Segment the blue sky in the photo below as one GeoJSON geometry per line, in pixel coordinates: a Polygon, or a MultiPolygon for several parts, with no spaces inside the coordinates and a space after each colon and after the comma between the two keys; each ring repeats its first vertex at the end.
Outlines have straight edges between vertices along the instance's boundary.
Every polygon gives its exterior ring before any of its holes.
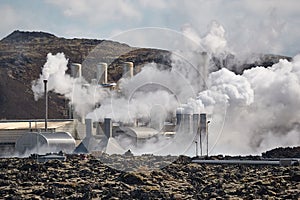
{"type": "Polygon", "coordinates": [[[81,0],[0,0],[0,16],[2,19],[0,29],[0,38],[3,38],[14,30],[43,31],[52,33],[60,37],[75,38],[88,38],[105,39],[114,38],[113,36],[132,29],[139,29],[145,27],[154,27],[165,28],[180,32],[187,24],[201,37],[207,33],[209,24],[214,20],[224,27],[225,31],[225,36],[229,46],[236,51],[246,48],[252,51],[260,51],[266,53],[278,53],[293,56],[299,53],[300,41],[300,1],[296,0],[181,0],[81,0]]]}

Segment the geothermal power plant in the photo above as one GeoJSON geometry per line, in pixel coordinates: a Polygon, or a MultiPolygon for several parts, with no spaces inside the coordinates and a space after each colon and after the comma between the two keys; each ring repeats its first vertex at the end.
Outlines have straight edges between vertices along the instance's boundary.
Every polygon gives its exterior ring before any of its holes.
{"type": "MultiPolygon", "coordinates": [[[[132,123],[126,123],[118,121],[114,121],[110,118],[106,118],[102,121],[93,121],[80,115],[75,112],[71,105],[69,111],[70,119],[48,119],[48,102],[47,87],[48,81],[44,80],[45,119],[35,120],[10,120],[0,121],[0,145],[2,156],[9,155],[28,155],[32,153],[42,153],[63,151],[69,153],[91,153],[94,151],[99,151],[111,154],[123,154],[131,148],[137,148],[141,147],[149,140],[162,140],[171,141],[179,134],[192,138],[195,143],[195,153],[199,155],[204,153],[204,146],[208,147],[207,133],[207,125],[209,122],[205,113],[193,113],[193,110],[187,107],[178,107],[171,115],[167,117],[168,121],[161,122],[153,120],[137,119],[132,123]],[[128,141],[125,145],[121,142],[125,140],[128,141]]],[[[108,64],[102,62],[97,64],[95,75],[88,84],[93,85],[97,88],[109,91],[118,91],[118,84],[108,82],[108,64]]],[[[123,73],[123,78],[130,79],[135,75],[134,65],[131,61],[122,63],[123,73]]],[[[79,79],[82,75],[82,65],[78,63],[71,63],[71,76],[79,79]]],[[[205,154],[208,154],[208,148],[206,150],[205,154]]],[[[83,85],[83,87],[88,87],[88,85],[83,85]]]]}
{"type": "MultiPolygon", "coordinates": [[[[91,119],[91,115],[81,114],[75,110],[74,105],[69,105],[69,119],[48,119],[48,112],[48,95],[47,88],[50,81],[45,79],[42,81],[44,93],[44,119],[22,120],[4,120],[0,121],[0,140],[1,156],[12,156],[47,155],[41,160],[54,159],[65,159],[61,156],[61,153],[74,154],[90,154],[105,153],[109,155],[123,155],[131,151],[139,155],[147,153],[162,155],[173,155],[185,154],[189,148],[189,155],[196,156],[200,160],[194,159],[193,162],[203,164],[231,164],[274,165],[289,166],[299,162],[299,159],[255,160],[203,160],[209,156],[209,135],[208,126],[210,122],[210,116],[203,112],[196,112],[192,107],[185,104],[179,104],[179,106],[162,119],[154,116],[135,118],[129,122],[118,120],[108,116],[95,120],[91,119]],[[59,155],[48,155],[53,152],[60,152],[59,155]],[[183,149],[186,151],[177,151],[183,149]]],[[[110,95],[115,95],[120,96],[124,95],[120,89],[118,83],[108,81],[109,69],[107,63],[99,62],[95,67],[89,82],[80,82],[80,87],[87,89],[92,88],[95,95],[100,92],[110,95]]],[[[122,79],[127,81],[132,79],[137,75],[133,62],[123,62],[121,65],[123,70],[122,79]]],[[[70,76],[73,80],[80,81],[83,75],[82,65],[78,63],[71,63],[70,68],[71,69],[70,76]]],[[[204,61],[204,68],[202,65],[202,75],[207,76],[207,67],[204,61]]],[[[104,106],[96,102],[91,110],[95,110],[104,106]]],[[[202,81],[199,88],[205,89],[205,83],[206,77],[202,77],[202,81]]],[[[200,54],[205,58],[206,54],[200,54]]],[[[118,110],[113,111],[118,113],[118,110]]]]}

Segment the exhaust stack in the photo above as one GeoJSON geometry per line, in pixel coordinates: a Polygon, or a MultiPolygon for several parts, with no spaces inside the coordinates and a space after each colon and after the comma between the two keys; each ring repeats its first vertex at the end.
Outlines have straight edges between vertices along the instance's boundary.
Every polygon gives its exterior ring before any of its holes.
{"type": "Polygon", "coordinates": [[[126,77],[132,78],[134,74],[134,66],[133,62],[124,62],[123,65],[123,78],[128,78],[126,77]]]}
{"type": "Polygon", "coordinates": [[[107,84],[108,82],[108,67],[107,63],[101,62],[102,63],[98,63],[97,68],[97,81],[100,83],[107,84]]]}
{"type": "Polygon", "coordinates": [[[72,63],[71,66],[71,75],[73,78],[77,78],[82,76],[82,65],[78,63],[72,63]]]}
{"type": "Polygon", "coordinates": [[[200,116],[200,143],[201,157],[202,155],[202,136],[205,136],[206,138],[206,143],[207,157],[208,155],[208,135],[207,133],[208,129],[207,125],[209,122],[207,121],[207,117],[206,113],[201,113],[200,116]]]}
{"type": "Polygon", "coordinates": [[[112,123],[111,118],[105,118],[104,121],[104,132],[107,138],[110,139],[108,138],[112,137],[112,123]]]}
{"type": "Polygon", "coordinates": [[[86,132],[86,136],[87,138],[91,138],[92,136],[92,120],[90,119],[85,119],[86,132]]]}

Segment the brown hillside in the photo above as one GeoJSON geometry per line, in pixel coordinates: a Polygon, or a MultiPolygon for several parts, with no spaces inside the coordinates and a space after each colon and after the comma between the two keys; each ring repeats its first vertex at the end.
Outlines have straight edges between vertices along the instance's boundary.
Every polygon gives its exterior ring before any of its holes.
{"type": "MultiPolygon", "coordinates": [[[[73,62],[82,63],[88,54],[98,45],[104,41],[105,45],[101,45],[100,54],[103,58],[103,61],[109,62],[113,59],[112,56],[121,52],[128,52],[128,55],[122,56],[119,61],[133,61],[137,65],[148,62],[159,61],[161,53],[167,56],[168,52],[161,50],[151,50],[143,49],[140,51],[127,45],[116,42],[110,41],[86,39],[71,39],[59,38],[49,33],[37,32],[27,32],[15,31],[0,41],[0,119],[18,119],[43,118],[44,112],[43,103],[42,99],[36,102],[34,101],[33,94],[31,90],[31,82],[39,77],[42,68],[46,60],[46,55],[50,52],[54,54],[59,52],[63,52],[69,60],[69,63],[73,62]],[[134,54],[130,52],[134,50],[134,54]]],[[[49,118],[67,118],[67,103],[62,96],[50,92],[49,99],[49,118]]],[[[117,81],[120,77],[120,70],[112,70],[108,80],[117,81]]],[[[111,69],[116,67],[116,64],[108,67],[111,69]]]]}

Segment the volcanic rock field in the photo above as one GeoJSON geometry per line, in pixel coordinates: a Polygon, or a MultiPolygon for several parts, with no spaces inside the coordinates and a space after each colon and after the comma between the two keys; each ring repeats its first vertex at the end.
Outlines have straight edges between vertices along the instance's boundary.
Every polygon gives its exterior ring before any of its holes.
{"type": "MultiPolygon", "coordinates": [[[[209,165],[192,163],[192,158],[184,156],[175,157],[171,156],[162,156],[144,155],[140,156],[124,155],[112,155],[102,154],[101,156],[83,155],[68,155],[66,161],[51,160],[45,163],[39,163],[35,160],[30,158],[0,158],[0,195],[1,199],[212,199],[300,199],[300,169],[299,165],[286,167],[278,166],[270,166],[264,165],[260,166],[246,165],[209,165]]],[[[230,157],[216,156],[208,159],[227,159],[230,157]]],[[[243,159],[259,159],[258,155],[257,157],[240,157],[243,159]]]]}

